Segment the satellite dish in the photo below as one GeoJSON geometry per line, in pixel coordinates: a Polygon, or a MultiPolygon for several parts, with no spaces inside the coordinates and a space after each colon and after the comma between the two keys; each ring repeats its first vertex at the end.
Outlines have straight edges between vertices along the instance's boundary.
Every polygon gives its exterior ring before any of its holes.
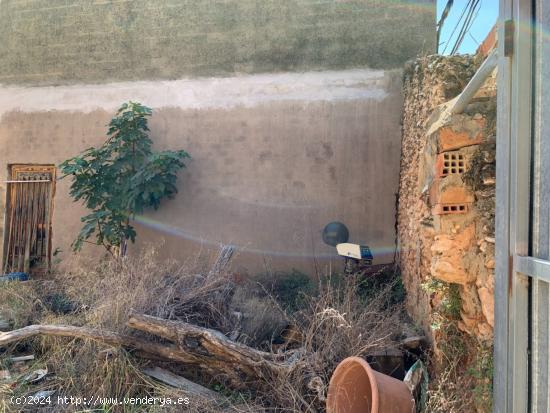
{"type": "Polygon", "coordinates": [[[322,235],[323,241],[327,244],[334,247],[338,244],[345,243],[349,240],[349,232],[346,226],[342,223],[337,221],[327,224],[323,230],[322,235]]]}

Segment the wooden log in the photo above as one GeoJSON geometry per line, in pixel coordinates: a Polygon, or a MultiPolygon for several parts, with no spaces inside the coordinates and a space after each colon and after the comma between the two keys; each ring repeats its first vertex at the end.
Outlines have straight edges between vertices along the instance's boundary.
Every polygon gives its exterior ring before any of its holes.
{"type": "Polygon", "coordinates": [[[260,351],[233,341],[220,332],[179,321],[167,320],[143,314],[131,314],[127,324],[129,327],[155,335],[174,342],[178,351],[186,354],[194,359],[193,363],[205,369],[217,371],[218,375],[222,375],[231,382],[233,388],[247,388],[251,382],[257,383],[259,379],[266,378],[283,373],[288,373],[293,367],[295,362],[291,359],[291,353],[276,354],[260,351]]]}
{"type": "Polygon", "coordinates": [[[284,360],[287,357],[283,354],[278,354],[261,351],[231,340],[221,332],[213,329],[205,328],[181,321],[168,320],[148,315],[132,313],[129,318],[126,326],[142,331],[167,339],[202,355],[204,351],[210,347],[216,350],[220,348],[224,349],[224,354],[230,354],[237,358],[244,356],[256,361],[262,361],[267,360],[276,362],[284,360]],[[208,346],[197,351],[197,349],[201,344],[208,346]]]}
{"type": "MultiPolygon", "coordinates": [[[[0,347],[39,335],[88,339],[112,346],[119,346],[131,349],[135,349],[147,353],[159,356],[165,359],[190,364],[197,364],[198,361],[195,356],[181,351],[175,345],[166,345],[152,342],[135,337],[89,327],[81,327],[62,325],[32,325],[16,330],[0,333],[0,347]]],[[[205,366],[206,370],[211,373],[216,373],[210,370],[205,366]]]]}
{"type": "Polygon", "coordinates": [[[152,368],[146,368],[142,369],[143,373],[175,388],[181,389],[187,393],[220,403],[225,402],[225,398],[218,393],[199,384],[193,382],[185,378],[157,366],[152,368]]]}
{"type": "Polygon", "coordinates": [[[294,368],[297,362],[293,352],[278,354],[263,352],[233,341],[218,331],[204,328],[182,322],[166,320],[141,314],[133,314],[127,323],[130,327],[156,335],[174,342],[174,344],[161,344],[136,337],[94,328],[62,325],[33,325],[16,330],[0,333],[0,347],[39,335],[88,339],[112,346],[119,346],[158,356],[165,359],[199,367],[205,372],[214,377],[224,377],[234,389],[258,388],[267,384],[273,375],[287,374],[294,368]]]}

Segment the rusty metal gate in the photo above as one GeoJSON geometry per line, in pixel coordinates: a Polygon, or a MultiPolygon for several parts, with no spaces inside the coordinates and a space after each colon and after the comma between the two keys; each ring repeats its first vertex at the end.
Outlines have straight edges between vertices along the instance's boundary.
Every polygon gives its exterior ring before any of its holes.
{"type": "Polygon", "coordinates": [[[51,253],[51,222],[55,184],[55,167],[51,166],[21,165],[11,165],[10,170],[10,178],[7,182],[8,192],[6,225],[4,249],[4,273],[20,272],[33,273],[43,273],[49,269],[51,253]]]}

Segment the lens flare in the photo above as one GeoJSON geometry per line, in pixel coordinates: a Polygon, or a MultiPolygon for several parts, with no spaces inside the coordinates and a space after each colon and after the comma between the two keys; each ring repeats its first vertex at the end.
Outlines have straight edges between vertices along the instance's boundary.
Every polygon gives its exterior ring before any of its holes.
{"type": "MultiPolygon", "coordinates": [[[[194,242],[201,245],[210,246],[215,248],[219,247],[220,242],[206,239],[198,236],[182,228],[172,226],[166,223],[141,215],[135,217],[134,222],[163,234],[194,242]]],[[[232,242],[228,242],[232,245],[239,251],[246,253],[283,258],[298,258],[309,259],[313,258],[320,259],[333,259],[336,255],[336,249],[333,253],[327,252],[289,252],[261,249],[255,248],[249,245],[239,245],[232,242]]],[[[369,246],[375,258],[388,257],[393,257],[395,250],[395,246],[369,246]]],[[[322,243],[321,237],[318,243],[322,243]]]]}

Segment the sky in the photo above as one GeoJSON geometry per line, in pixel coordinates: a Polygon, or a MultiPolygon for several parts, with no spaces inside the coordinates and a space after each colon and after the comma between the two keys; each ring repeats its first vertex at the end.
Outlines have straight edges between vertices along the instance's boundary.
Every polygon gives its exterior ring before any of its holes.
{"type": "MultiPolygon", "coordinates": [[[[495,23],[498,16],[499,0],[479,0],[479,10],[475,16],[470,30],[465,36],[463,41],[457,53],[473,53],[485,38],[495,23]]],[[[462,25],[464,17],[453,35],[452,33],[470,0],[454,0],[454,3],[448,16],[443,26],[440,38],[439,52],[443,54],[450,54],[462,25]]],[[[439,20],[448,0],[437,0],[437,22],[439,20]]]]}

